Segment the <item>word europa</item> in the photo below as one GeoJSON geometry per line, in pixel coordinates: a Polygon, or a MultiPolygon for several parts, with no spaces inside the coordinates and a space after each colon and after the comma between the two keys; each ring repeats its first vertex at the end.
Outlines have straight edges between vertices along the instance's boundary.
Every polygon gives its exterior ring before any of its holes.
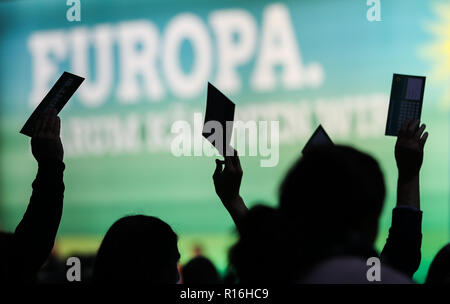
{"type": "Polygon", "coordinates": [[[233,9],[213,11],[208,16],[208,25],[197,15],[190,13],[181,13],[170,19],[161,36],[159,28],[152,22],[145,19],[122,22],[115,25],[108,23],[100,24],[92,28],[81,26],[72,27],[67,30],[56,30],[33,32],[28,39],[28,48],[31,54],[32,68],[32,91],[30,97],[30,106],[35,107],[49,89],[51,83],[63,66],[69,64],[70,72],[87,78],[78,92],[79,101],[86,107],[100,107],[115,93],[119,104],[134,104],[145,98],[155,103],[169,96],[174,96],[178,98],[194,98],[202,94],[208,81],[212,81],[226,93],[236,93],[242,89],[242,80],[237,68],[256,60],[249,78],[252,89],[260,92],[274,90],[279,86],[278,81],[285,89],[299,89],[305,87],[317,87],[323,83],[323,67],[315,62],[304,64],[291,20],[288,8],[281,4],[273,4],[265,7],[263,11],[260,33],[254,16],[244,9],[233,9]],[[182,46],[188,43],[193,51],[182,54],[182,46]],[[190,67],[186,72],[186,62],[181,62],[182,56],[190,67]],[[95,81],[90,73],[92,66],[94,70],[95,81]],[[216,71],[215,77],[211,75],[212,71],[216,71]],[[117,89],[114,82],[118,78],[117,89]],[[217,67],[212,66],[217,62],[217,67]]]}
{"type": "Polygon", "coordinates": [[[67,21],[72,22],[77,21],[77,22],[81,21],[81,5],[80,0],[67,0],[66,5],[71,7],[67,10],[66,17],[67,21]]]}
{"type": "Polygon", "coordinates": [[[223,292],[219,292],[212,290],[196,290],[191,288],[187,288],[187,290],[182,290],[180,293],[180,299],[206,299],[209,303],[214,297],[214,296],[218,297],[222,297],[225,299],[265,299],[269,297],[269,289],[232,289],[224,288],[223,292]]]}

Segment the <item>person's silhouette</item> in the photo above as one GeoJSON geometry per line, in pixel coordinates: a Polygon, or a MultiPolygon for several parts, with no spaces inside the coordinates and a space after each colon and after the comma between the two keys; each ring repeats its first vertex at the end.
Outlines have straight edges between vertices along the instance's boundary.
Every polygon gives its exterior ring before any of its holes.
{"type": "Polygon", "coordinates": [[[429,268],[427,276],[425,283],[432,285],[450,285],[450,243],[445,246],[437,253],[432,262],[429,268]]]}
{"type": "Polygon", "coordinates": [[[302,158],[292,167],[282,183],[280,194],[280,209],[284,217],[295,224],[295,234],[296,242],[299,246],[299,258],[302,263],[299,273],[304,274],[314,267],[318,263],[338,255],[367,257],[374,256],[373,244],[377,234],[379,216],[381,212],[385,194],[385,189],[383,176],[377,163],[373,158],[366,154],[349,147],[336,145],[313,148],[304,153],[302,158]]]}
{"type": "Polygon", "coordinates": [[[292,270],[297,260],[294,243],[291,238],[292,234],[289,231],[288,222],[284,221],[277,209],[262,205],[256,205],[249,210],[240,222],[239,234],[239,238],[237,242],[231,249],[229,253],[229,260],[231,268],[236,275],[238,283],[242,283],[246,284],[251,283],[285,283],[293,281],[292,274],[292,270]]]}
{"type": "Polygon", "coordinates": [[[182,276],[184,284],[220,284],[221,280],[216,268],[212,262],[207,258],[202,256],[198,256],[190,260],[182,269],[182,276]]]}
{"type": "Polygon", "coordinates": [[[0,282],[34,282],[37,273],[48,257],[53,247],[62,214],[64,193],[63,172],[65,168],[63,161],[63,148],[60,137],[60,120],[54,109],[44,113],[38,118],[34,134],[31,140],[31,147],[32,153],[38,163],[38,171],[32,186],[33,190],[28,207],[21,221],[13,233],[0,232],[0,282]]]}
{"type": "MultiPolygon", "coordinates": [[[[378,255],[374,249],[374,243],[378,230],[378,223],[385,197],[385,188],[383,175],[376,160],[366,154],[349,147],[339,146],[325,146],[312,149],[303,155],[287,174],[280,188],[280,212],[282,219],[272,216],[270,221],[257,213],[247,221],[257,226],[265,224],[264,228],[279,236],[274,241],[279,243],[280,236],[284,234],[286,248],[295,254],[291,264],[293,273],[284,275],[290,278],[301,277],[321,262],[336,256],[355,256],[362,259],[378,255]],[[286,222],[293,224],[295,228],[287,226],[286,222]],[[293,248],[292,244],[298,245],[293,248]]],[[[419,190],[419,173],[423,158],[423,149],[429,133],[424,133],[425,125],[419,126],[419,121],[407,121],[400,130],[395,150],[395,154],[399,171],[397,206],[393,212],[392,224],[387,242],[380,256],[382,262],[411,277],[418,268],[420,261],[421,231],[421,218],[419,190]]],[[[216,160],[217,166],[214,178],[216,192],[233,218],[240,233],[240,239],[234,251],[246,252],[238,245],[253,242],[253,246],[248,246],[250,255],[255,254],[252,250],[258,242],[258,233],[249,234],[245,231],[251,228],[243,224],[248,213],[239,191],[242,172],[236,153],[235,160],[225,158],[225,169],[220,168],[224,162],[216,160]]],[[[238,255],[231,253],[232,265],[242,268],[236,271],[245,276],[245,281],[255,281],[264,278],[252,269],[251,263],[240,263],[238,255]]],[[[392,280],[409,281],[389,270],[392,280]]],[[[273,264],[287,259],[274,259],[266,256],[266,260],[273,264]]],[[[280,264],[280,269],[286,268],[285,264],[280,264]]],[[[265,242],[270,244],[270,239],[265,242]]],[[[262,250],[259,254],[264,255],[262,250]]]]}
{"type": "Polygon", "coordinates": [[[110,227],[103,240],[98,251],[94,266],[93,275],[93,281],[96,283],[115,282],[130,282],[167,284],[166,283],[174,284],[178,282],[179,276],[177,265],[180,255],[177,246],[177,236],[170,226],[162,220],[154,217],[142,215],[125,216],[118,220],[110,227]]]}
{"type": "MultiPolygon", "coordinates": [[[[345,146],[319,147],[308,152],[292,167],[282,184],[280,194],[280,208],[283,214],[296,224],[298,243],[302,247],[299,251],[303,264],[298,272],[305,274],[317,264],[331,258],[339,256],[354,256],[364,259],[377,255],[374,249],[374,242],[377,235],[379,218],[385,198],[385,188],[383,176],[376,160],[366,154],[345,146]]],[[[418,268],[420,261],[421,231],[421,213],[419,209],[419,181],[418,177],[423,158],[423,148],[429,133],[423,134],[426,126],[419,127],[419,121],[406,121],[399,134],[395,151],[399,174],[397,203],[389,236],[381,256],[381,261],[411,277],[418,268]]]]}

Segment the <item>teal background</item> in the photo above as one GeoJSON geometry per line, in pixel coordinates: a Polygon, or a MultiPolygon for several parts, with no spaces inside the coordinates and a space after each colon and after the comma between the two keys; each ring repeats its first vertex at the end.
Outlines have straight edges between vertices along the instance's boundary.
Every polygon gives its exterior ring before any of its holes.
{"type": "MultiPolygon", "coordinates": [[[[243,87],[238,93],[228,95],[238,106],[274,101],[285,102],[381,93],[388,97],[393,73],[427,75],[422,117],[430,134],[426,147],[421,179],[422,208],[424,212],[422,263],[415,277],[420,283],[424,280],[428,266],[436,252],[449,240],[448,88],[449,68],[444,76],[435,71],[441,66],[450,66],[450,35],[430,30],[430,24],[443,29],[450,28],[450,7],[443,1],[381,1],[381,22],[370,22],[366,19],[367,1],[358,0],[327,1],[323,0],[281,1],[287,6],[304,63],[319,62],[326,74],[321,87],[288,90],[279,85],[268,93],[255,92],[250,86],[250,76],[255,64],[255,57],[238,69],[243,87]],[[427,56],[426,47],[440,45],[443,57],[427,56]],[[444,9],[436,10],[442,4],[444,9]]],[[[58,236],[58,246],[62,255],[77,251],[93,251],[110,225],[124,214],[143,213],[158,216],[170,223],[179,235],[183,262],[191,256],[193,247],[198,243],[223,271],[226,265],[226,250],[234,240],[233,223],[215,195],[211,178],[215,165],[212,157],[175,157],[166,152],[151,153],[143,151],[135,155],[67,157],[65,177],[66,186],[64,212],[58,236]]],[[[161,35],[169,20],[181,12],[192,12],[208,25],[208,15],[217,9],[243,8],[257,20],[259,38],[263,10],[271,1],[232,1],[182,0],[82,1],[82,21],[70,23],[65,19],[67,7],[64,1],[22,1],[0,2],[0,228],[13,231],[25,210],[31,191],[31,183],[36,173],[36,165],[29,150],[29,139],[18,132],[32,110],[28,102],[32,84],[31,56],[27,47],[27,38],[35,31],[72,28],[78,26],[92,27],[101,23],[115,24],[128,20],[147,19],[156,25],[161,35]]],[[[258,158],[242,157],[244,175],[241,194],[249,205],[259,202],[276,205],[278,186],[286,171],[297,157],[307,137],[294,143],[280,145],[280,163],[274,168],[260,168],[258,158]]],[[[375,156],[384,170],[388,191],[377,243],[380,249],[384,243],[394,204],[397,174],[393,152],[395,139],[383,135],[362,139],[352,130],[350,137],[335,138],[336,142],[353,145],[375,156]]],[[[186,100],[177,98],[168,91],[166,98],[157,104],[150,103],[144,98],[135,105],[120,105],[112,93],[104,105],[91,109],[84,107],[76,94],[60,114],[63,122],[74,116],[93,117],[100,114],[114,113],[120,116],[169,108],[173,103],[181,103],[189,109],[203,109],[206,96],[206,85],[202,94],[186,100]]],[[[186,70],[192,63],[192,53],[189,46],[184,46],[181,61],[186,70]]],[[[213,68],[211,79],[216,75],[217,47],[212,29],[208,26],[213,48],[213,68]]],[[[63,61],[59,68],[60,72],[71,69],[68,61],[63,61]]],[[[119,70],[115,63],[114,72],[116,86],[119,70]]],[[[117,44],[113,55],[117,64],[117,44]]]]}

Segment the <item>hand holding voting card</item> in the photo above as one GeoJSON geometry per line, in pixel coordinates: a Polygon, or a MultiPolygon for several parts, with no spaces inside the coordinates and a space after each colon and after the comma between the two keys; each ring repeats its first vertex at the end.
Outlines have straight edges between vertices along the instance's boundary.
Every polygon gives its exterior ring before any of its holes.
{"type": "Polygon", "coordinates": [[[395,74],[394,73],[393,77],[388,115],[386,127],[385,135],[397,136],[400,128],[407,119],[420,120],[422,107],[425,83],[426,77],[395,74]]]}
{"type": "Polygon", "coordinates": [[[84,78],[67,72],[64,72],[38,106],[31,115],[19,133],[32,137],[33,135],[36,122],[40,114],[48,110],[49,109],[53,108],[59,113],[68,101],[84,80],[84,78]]]}
{"type": "Polygon", "coordinates": [[[229,155],[225,153],[229,150],[232,156],[234,151],[230,146],[230,143],[233,127],[235,104],[231,101],[216,88],[212,84],[208,83],[207,100],[205,119],[202,135],[215,147],[222,156],[229,155]]]}
{"type": "Polygon", "coordinates": [[[313,134],[305,145],[302,151],[303,154],[312,148],[320,146],[323,146],[334,145],[334,144],[324,129],[321,125],[319,125],[313,134]]]}

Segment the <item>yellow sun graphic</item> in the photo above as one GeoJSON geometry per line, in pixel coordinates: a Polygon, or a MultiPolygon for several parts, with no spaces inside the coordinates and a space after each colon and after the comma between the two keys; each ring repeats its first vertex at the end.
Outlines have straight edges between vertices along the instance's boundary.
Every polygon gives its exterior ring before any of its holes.
{"type": "Polygon", "coordinates": [[[433,68],[430,75],[433,79],[434,82],[443,86],[443,98],[441,101],[441,105],[446,109],[450,109],[450,3],[439,3],[432,7],[437,17],[435,22],[426,25],[427,31],[434,35],[434,40],[422,49],[422,55],[429,59],[433,62],[433,68]]]}

